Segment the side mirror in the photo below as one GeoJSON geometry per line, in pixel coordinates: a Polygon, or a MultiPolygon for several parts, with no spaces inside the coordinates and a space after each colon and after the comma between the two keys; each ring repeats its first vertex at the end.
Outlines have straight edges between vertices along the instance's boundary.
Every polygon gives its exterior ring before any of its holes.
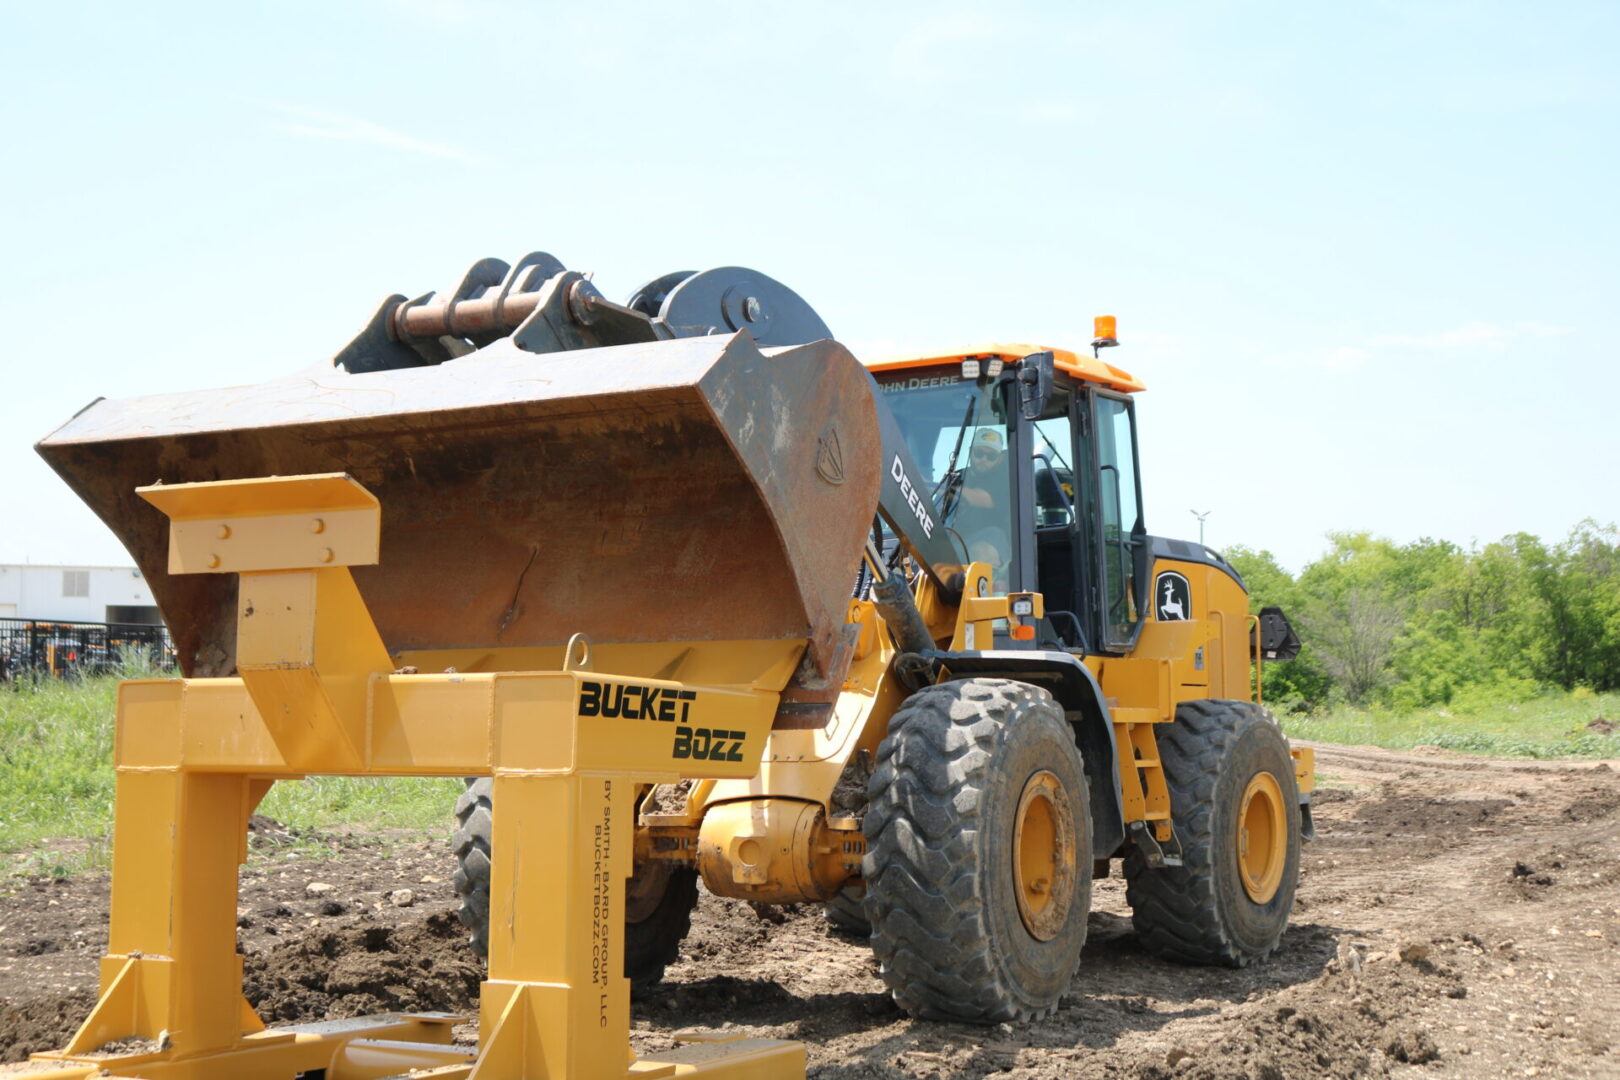
{"type": "Polygon", "coordinates": [[[1053,387],[1055,375],[1054,355],[1050,350],[1026,355],[1018,364],[1017,378],[1019,390],[1020,413],[1024,420],[1036,420],[1045,409],[1053,387]]]}
{"type": "Polygon", "coordinates": [[[1301,648],[1300,640],[1280,607],[1270,606],[1262,608],[1259,617],[1258,642],[1251,630],[1251,650],[1254,657],[1270,661],[1284,661],[1296,658],[1301,648]]]}

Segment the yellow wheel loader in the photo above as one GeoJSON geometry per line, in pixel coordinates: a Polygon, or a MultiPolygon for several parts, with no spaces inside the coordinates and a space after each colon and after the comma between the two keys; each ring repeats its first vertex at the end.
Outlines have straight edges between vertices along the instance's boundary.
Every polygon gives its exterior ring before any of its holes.
{"type": "Polygon", "coordinates": [[[1100,318],[1092,355],[1021,344],[860,363],[837,342],[810,306],[779,282],[740,267],[663,275],[618,305],[547,253],[512,263],[482,259],[448,293],[390,297],[333,360],[262,385],[93,403],[39,444],[39,451],[124,542],[148,578],[175,640],[184,678],[126,682],[119,693],[112,925],[99,1003],[46,1075],[174,1077],[754,1077],[803,1075],[803,1049],[792,1042],[697,1034],[653,1060],[628,1055],[629,986],[654,983],[676,953],[699,890],[762,903],[825,902],[831,919],[868,934],[896,1003],[917,1017],[989,1022],[1045,1016],[1074,981],[1094,878],[1121,863],[1137,929],[1149,950],[1180,962],[1249,965],[1277,948],[1293,899],[1314,771],[1258,703],[1261,666],[1299,648],[1280,610],[1250,616],[1242,579],[1209,548],[1147,534],[1142,518],[1132,376],[1100,359],[1113,323],[1100,318]],[[452,1045],[445,1015],[388,1016],[266,1030],[242,995],[233,916],[247,817],[274,782],[315,774],[471,776],[456,812],[462,917],[489,959],[477,1049],[452,1045]]]}

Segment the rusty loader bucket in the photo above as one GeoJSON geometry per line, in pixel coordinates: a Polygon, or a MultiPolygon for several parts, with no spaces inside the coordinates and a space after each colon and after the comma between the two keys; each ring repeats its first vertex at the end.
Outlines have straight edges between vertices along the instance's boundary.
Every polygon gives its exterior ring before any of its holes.
{"type": "Polygon", "coordinates": [[[845,349],[829,340],[765,353],[744,332],[571,352],[529,353],[504,340],[439,365],[353,374],[328,367],[254,386],[94,403],[38,445],[39,452],[122,540],[149,580],[188,675],[224,675],[234,669],[235,578],[169,573],[165,516],[134,492],[139,485],[347,472],[381,501],[383,545],[379,565],[355,569],[357,585],[391,654],[458,649],[462,655],[562,643],[579,631],[596,643],[798,639],[809,642],[807,678],[835,668],[848,592],[878,497],[880,440],[867,375],[845,349]]]}

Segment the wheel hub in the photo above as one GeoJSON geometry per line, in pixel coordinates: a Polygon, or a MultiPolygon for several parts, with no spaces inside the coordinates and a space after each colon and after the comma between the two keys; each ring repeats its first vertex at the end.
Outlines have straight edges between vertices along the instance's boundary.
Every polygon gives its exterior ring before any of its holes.
{"type": "Polygon", "coordinates": [[[1270,772],[1261,772],[1252,777],[1244,791],[1237,820],[1235,843],[1242,884],[1249,898],[1256,903],[1267,903],[1275,896],[1282,881],[1287,848],[1286,821],[1281,786],[1270,772]]]}
{"type": "Polygon", "coordinates": [[[1077,874],[1076,830],[1073,816],[1063,784],[1053,772],[1043,770],[1030,777],[1023,790],[1017,810],[1014,840],[1014,890],[1021,919],[1031,936],[1040,941],[1051,941],[1065,925],[1075,894],[1077,874]]]}

